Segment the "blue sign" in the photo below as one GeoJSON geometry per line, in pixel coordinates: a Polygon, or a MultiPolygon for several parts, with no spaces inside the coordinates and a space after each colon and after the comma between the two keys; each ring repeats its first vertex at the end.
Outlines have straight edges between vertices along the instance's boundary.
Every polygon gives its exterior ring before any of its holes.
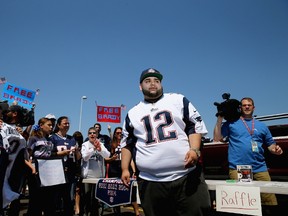
{"type": "Polygon", "coordinates": [[[7,100],[8,102],[12,103],[15,101],[16,101],[18,105],[30,108],[32,108],[34,99],[36,94],[36,91],[34,91],[24,88],[14,85],[10,83],[6,82],[3,87],[3,91],[1,99],[3,100],[7,100]]]}

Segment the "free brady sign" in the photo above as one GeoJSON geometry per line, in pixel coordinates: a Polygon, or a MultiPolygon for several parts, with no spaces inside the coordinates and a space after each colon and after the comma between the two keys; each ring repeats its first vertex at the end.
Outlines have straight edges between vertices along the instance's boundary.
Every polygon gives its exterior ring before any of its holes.
{"type": "Polygon", "coordinates": [[[36,94],[36,91],[34,91],[11,84],[7,82],[6,82],[3,87],[2,97],[1,98],[2,100],[6,100],[11,103],[13,103],[15,100],[18,104],[18,105],[30,108],[32,108],[34,99],[36,94]]]}
{"type": "Polygon", "coordinates": [[[121,121],[121,107],[113,107],[101,106],[97,106],[97,121],[100,122],[105,122],[120,123],[121,121]]]}

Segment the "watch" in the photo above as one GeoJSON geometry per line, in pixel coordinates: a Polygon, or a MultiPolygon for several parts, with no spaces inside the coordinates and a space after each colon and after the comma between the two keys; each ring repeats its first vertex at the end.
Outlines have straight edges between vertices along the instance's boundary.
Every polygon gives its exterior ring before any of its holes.
{"type": "Polygon", "coordinates": [[[201,151],[199,149],[192,147],[191,146],[190,150],[194,151],[198,157],[198,159],[201,155],[201,151]]]}

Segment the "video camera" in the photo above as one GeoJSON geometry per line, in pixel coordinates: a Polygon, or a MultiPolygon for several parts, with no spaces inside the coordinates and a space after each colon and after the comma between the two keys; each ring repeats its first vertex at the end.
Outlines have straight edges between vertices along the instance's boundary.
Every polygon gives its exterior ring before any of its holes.
{"type": "Polygon", "coordinates": [[[231,122],[235,121],[239,119],[241,115],[240,105],[241,105],[240,101],[239,101],[235,99],[230,99],[230,93],[225,93],[221,95],[223,96],[222,97],[225,101],[221,102],[223,103],[214,102],[214,104],[217,108],[217,110],[216,117],[221,116],[223,116],[225,120],[231,122]]]}

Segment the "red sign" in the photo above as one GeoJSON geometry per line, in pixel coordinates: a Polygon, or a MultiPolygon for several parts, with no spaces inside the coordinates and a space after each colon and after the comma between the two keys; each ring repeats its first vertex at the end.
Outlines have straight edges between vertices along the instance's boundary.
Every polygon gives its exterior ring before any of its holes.
{"type": "Polygon", "coordinates": [[[120,123],[121,121],[121,107],[113,107],[101,106],[97,106],[97,122],[103,122],[120,123]]]}

